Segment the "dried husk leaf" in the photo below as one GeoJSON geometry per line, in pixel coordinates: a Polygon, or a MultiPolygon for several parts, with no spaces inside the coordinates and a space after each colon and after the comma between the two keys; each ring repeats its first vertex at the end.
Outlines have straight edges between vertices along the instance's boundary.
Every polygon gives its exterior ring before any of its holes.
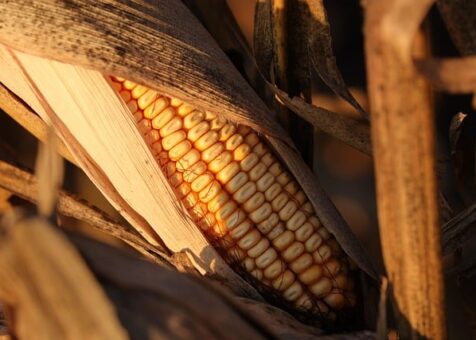
{"type": "Polygon", "coordinates": [[[13,216],[11,221],[6,222],[0,242],[0,297],[6,304],[15,309],[13,328],[17,337],[23,339],[127,339],[127,334],[120,324],[110,302],[77,252],[62,235],[57,232],[43,219],[17,220],[13,216]]]}
{"type": "Polygon", "coordinates": [[[337,64],[332,48],[332,43],[331,38],[330,27],[325,8],[322,0],[315,1],[305,0],[306,6],[301,9],[309,19],[308,35],[309,39],[309,50],[311,62],[321,78],[335,93],[343,98],[357,110],[364,117],[368,118],[368,114],[361,106],[349,91],[339,70],[337,64]]]}
{"type": "MultiPolygon", "coordinates": [[[[17,1],[13,3],[0,3],[0,42],[30,53],[99,70],[104,74],[123,76],[151,87],[165,94],[175,96],[193,104],[198,108],[222,114],[232,121],[250,126],[261,132],[287,165],[304,189],[322,222],[336,237],[344,249],[355,262],[368,273],[373,274],[373,267],[359,244],[308,168],[303,162],[279,126],[272,119],[264,105],[241,77],[203,28],[180,2],[134,2],[128,5],[107,1],[76,0],[67,2],[42,0],[32,5],[27,1],[17,1]]],[[[131,155],[136,161],[149,164],[141,165],[151,169],[152,158],[143,141],[136,141],[141,155],[131,155]]],[[[107,161],[100,159],[100,163],[88,162],[97,166],[92,179],[107,181],[106,172],[101,170],[107,161]]],[[[121,117],[130,130],[127,134],[136,136],[137,140],[142,140],[129,118],[121,117]]],[[[72,152],[85,158],[93,149],[83,150],[78,142],[72,152]]],[[[98,74],[72,67],[76,71],[94,78],[95,85],[101,83],[98,74]]],[[[149,177],[144,185],[149,187],[151,181],[166,181],[154,168],[155,178],[149,177]]],[[[72,126],[70,131],[63,126],[62,135],[74,133],[72,126]]],[[[127,115],[123,104],[123,110],[116,115],[127,115]]],[[[120,199],[118,194],[111,199],[116,201],[120,199]]],[[[61,128],[61,123],[57,121],[54,126],[61,128]]],[[[55,64],[61,70],[69,68],[55,64]]],[[[191,223],[187,222],[190,230],[191,223]]]]}
{"type": "Polygon", "coordinates": [[[437,0],[436,3],[452,39],[457,48],[461,54],[466,55],[476,54],[476,23],[475,19],[476,15],[476,2],[472,0],[437,0]]]}

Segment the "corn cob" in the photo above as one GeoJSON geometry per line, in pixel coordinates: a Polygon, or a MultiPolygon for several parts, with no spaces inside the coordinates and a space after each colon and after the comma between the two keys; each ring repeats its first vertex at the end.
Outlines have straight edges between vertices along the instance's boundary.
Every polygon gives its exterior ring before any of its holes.
{"type": "Polygon", "coordinates": [[[111,77],[111,83],[129,108],[141,132],[179,200],[195,222],[208,238],[219,243],[220,247],[257,280],[277,291],[297,308],[333,316],[334,312],[354,304],[355,298],[346,257],[335,239],[320,222],[305,194],[295,180],[256,133],[246,126],[238,126],[209,112],[202,112],[176,98],[164,96],[146,87],[118,77],[111,77]]]}

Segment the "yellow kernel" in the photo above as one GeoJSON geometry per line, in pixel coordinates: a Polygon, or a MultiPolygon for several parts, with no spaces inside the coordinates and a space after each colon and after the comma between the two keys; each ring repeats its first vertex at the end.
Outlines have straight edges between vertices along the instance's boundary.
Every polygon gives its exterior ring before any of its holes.
{"type": "Polygon", "coordinates": [[[201,202],[197,202],[192,208],[188,210],[190,214],[191,217],[196,221],[200,220],[205,217],[207,213],[207,209],[206,204],[205,204],[201,202]]]}
{"type": "Polygon", "coordinates": [[[175,192],[178,198],[181,199],[190,193],[191,189],[190,184],[185,182],[182,182],[180,185],[175,188],[175,192]]]}
{"type": "Polygon", "coordinates": [[[135,87],[131,92],[133,98],[136,99],[140,98],[148,89],[147,87],[140,85],[139,85],[135,87]]]}
{"type": "Polygon", "coordinates": [[[225,184],[229,182],[240,170],[238,163],[234,162],[233,162],[224,167],[217,175],[217,179],[223,184],[225,184]]]}
{"type": "Polygon", "coordinates": [[[149,90],[144,93],[137,101],[138,102],[138,106],[143,110],[158,98],[158,93],[155,91],[149,89],[149,90]]]}
{"type": "Polygon", "coordinates": [[[253,270],[250,274],[254,277],[259,281],[261,281],[263,278],[263,271],[259,269],[257,269],[253,270]]]}
{"type": "Polygon", "coordinates": [[[275,199],[281,191],[282,189],[281,185],[278,183],[273,183],[265,192],[265,196],[268,201],[271,201],[275,199]]]}
{"type": "Polygon", "coordinates": [[[162,139],[162,145],[164,150],[170,150],[176,145],[182,141],[185,140],[186,136],[185,132],[183,130],[179,130],[167,136],[162,139]]]}
{"type": "Polygon", "coordinates": [[[218,141],[218,133],[215,131],[211,130],[206,133],[197,140],[194,145],[198,150],[203,151],[205,150],[214,144],[218,141]]]}
{"type": "Polygon", "coordinates": [[[301,273],[299,275],[300,280],[305,284],[310,285],[320,279],[323,274],[323,271],[322,266],[318,265],[312,265],[301,273]]]}
{"type": "Polygon", "coordinates": [[[273,240],[280,235],[285,231],[285,227],[284,223],[280,222],[279,221],[273,229],[267,234],[268,239],[273,240]]]}
{"type": "Polygon", "coordinates": [[[313,257],[309,254],[308,253],[304,253],[291,263],[289,266],[294,272],[298,274],[302,272],[311,266],[313,262],[313,257]]]}
{"type": "Polygon", "coordinates": [[[251,257],[246,257],[242,262],[243,267],[249,272],[250,272],[256,268],[254,259],[250,258],[251,257]]]}
{"type": "Polygon", "coordinates": [[[255,229],[253,229],[237,242],[238,246],[243,249],[246,250],[250,249],[252,247],[256,244],[257,244],[261,237],[260,233],[255,229]]]}
{"type": "Polygon", "coordinates": [[[307,294],[303,294],[295,301],[295,305],[299,308],[306,310],[310,310],[313,306],[311,300],[307,294]]]}
{"type": "Polygon", "coordinates": [[[272,209],[270,204],[266,202],[257,209],[250,213],[249,217],[256,224],[261,222],[268,218],[272,212],[272,209]]]}
{"type": "MultiPolygon", "coordinates": [[[[130,100],[132,101],[127,102],[127,106],[130,111],[130,112],[134,113],[139,109],[137,103],[138,102],[134,100],[130,100]]],[[[144,117],[147,118],[149,117],[145,117],[145,115],[144,114],[144,117]]]]}
{"type": "Polygon", "coordinates": [[[324,296],[330,292],[332,288],[332,283],[330,279],[326,277],[323,277],[318,281],[309,287],[310,291],[317,297],[321,297],[324,296]]]}
{"type": "Polygon", "coordinates": [[[128,91],[122,91],[119,93],[121,97],[125,103],[129,102],[131,99],[131,93],[128,91]]]}
{"type": "Polygon", "coordinates": [[[145,118],[138,123],[138,128],[142,135],[146,135],[151,129],[151,122],[145,118]]]}
{"type": "Polygon", "coordinates": [[[169,182],[173,188],[175,188],[180,185],[183,181],[182,175],[181,173],[175,172],[169,178],[169,182]]]}
{"type": "Polygon", "coordinates": [[[197,141],[198,139],[210,130],[210,126],[208,122],[204,121],[202,121],[188,131],[187,136],[188,139],[193,142],[197,141]]]}
{"type": "Polygon", "coordinates": [[[260,256],[265,250],[269,248],[270,245],[269,240],[264,237],[262,237],[258,243],[250,249],[248,251],[248,256],[252,257],[253,258],[260,256]]]}
{"type": "Polygon", "coordinates": [[[324,299],[324,300],[327,304],[328,305],[335,310],[338,310],[342,308],[345,304],[345,299],[343,294],[337,290],[332,290],[324,299]]]}
{"type": "Polygon", "coordinates": [[[332,255],[331,248],[326,244],[322,244],[313,254],[314,259],[316,262],[317,263],[323,263],[328,260],[331,256],[332,255]]]}
{"type": "Polygon", "coordinates": [[[236,148],[233,152],[234,159],[238,161],[240,161],[244,159],[251,151],[251,147],[249,145],[245,144],[242,144],[236,148]]]}
{"type": "Polygon", "coordinates": [[[216,181],[212,181],[212,182],[208,184],[205,188],[200,191],[199,195],[200,199],[202,202],[207,203],[211,201],[217,195],[222,191],[221,185],[216,181]]]}
{"type": "Polygon", "coordinates": [[[183,172],[183,180],[190,183],[207,170],[207,166],[204,162],[200,161],[198,161],[198,162],[194,164],[187,169],[183,172]]]}
{"type": "Polygon", "coordinates": [[[265,201],[265,198],[263,194],[259,192],[254,192],[256,193],[246,201],[243,205],[243,209],[247,212],[249,213],[254,211],[260,207],[265,201]]]}
{"type": "Polygon", "coordinates": [[[267,172],[268,173],[264,174],[257,182],[256,181],[258,190],[263,192],[265,191],[274,183],[275,179],[273,175],[271,173],[267,172]]]}
{"type": "Polygon", "coordinates": [[[265,166],[269,167],[270,166],[274,163],[275,159],[274,158],[271,154],[272,153],[266,153],[261,159],[261,160],[265,166]]]}
{"type": "Polygon", "coordinates": [[[282,257],[288,262],[290,262],[294,260],[304,252],[304,245],[300,242],[295,242],[290,246],[282,253],[282,257]]]}
{"type": "Polygon", "coordinates": [[[249,133],[250,133],[251,129],[250,127],[244,125],[240,125],[239,128],[239,133],[245,136],[246,135],[249,133]]]}
{"type": "Polygon", "coordinates": [[[233,229],[230,232],[230,236],[234,239],[239,239],[249,231],[249,230],[252,226],[252,222],[248,219],[247,219],[241,223],[233,229]]]}
{"type": "Polygon", "coordinates": [[[246,143],[253,147],[258,143],[259,143],[259,138],[257,134],[255,133],[249,133],[246,137],[246,143]]]}
{"type": "Polygon", "coordinates": [[[251,153],[243,159],[240,163],[241,169],[246,172],[250,170],[259,162],[259,158],[256,154],[252,153],[251,153]]]}
{"type": "Polygon", "coordinates": [[[179,117],[175,117],[171,120],[160,129],[160,135],[163,137],[165,137],[176,131],[180,130],[182,127],[182,121],[179,117]]]}
{"type": "Polygon", "coordinates": [[[202,190],[208,185],[212,182],[213,178],[211,174],[207,173],[201,175],[194,180],[191,184],[192,191],[199,192],[202,190]]]}
{"type": "Polygon", "coordinates": [[[174,97],[171,97],[170,100],[170,104],[175,107],[178,107],[184,103],[179,99],[174,97]]]}
{"type": "Polygon", "coordinates": [[[242,144],[243,140],[243,136],[239,134],[235,134],[226,141],[226,149],[230,151],[231,151],[235,150],[238,146],[242,144]]]}
{"type": "Polygon", "coordinates": [[[283,291],[285,290],[295,282],[295,274],[288,270],[285,270],[284,272],[275,279],[273,280],[272,285],[275,289],[279,291],[283,291]]]}
{"type": "Polygon", "coordinates": [[[323,239],[324,240],[328,240],[331,236],[327,229],[324,227],[322,227],[317,230],[317,231],[319,234],[323,239]]]}
{"type": "Polygon", "coordinates": [[[226,220],[225,219],[229,216],[230,216],[232,212],[236,210],[237,206],[235,202],[232,200],[230,200],[223,205],[220,208],[215,214],[216,219],[220,221],[226,220]]]}
{"type": "Polygon", "coordinates": [[[264,143],[259,143],[253,147],[253,152],[257,154],[257,155],[261,157],[262,156],[267,152],[267,148],[262,144],[264,143]]]}
{"type": "Polygon", "coordinates": [[[309,202],[307,202],[301,206],[300,209],[310,215],[313,214],[314,214],[314,209],[311,203],[309,202]]]}
{"type": "Polygon", "coordinates": [[[270,173],[271,173],[276,176],[276,177],[280,175],[284,170],[280,163],[281,162],[276,162],[272,164],[269,169],[270,173]]]}
{"type": "Polygon", "coordinates": [[[240,209],[236,209],[231,215],[227,217],[224,223],[226,228],[230,230],[233,229],[239,225],[245,220],[246,216],[246,214],[240,209]]]}
{"type": "Polygon", "coordinates": [[[295,234],[298,241],[304,242],[308,240],[311,236],[314,230],[314,227],[308,222],[307,222],[297,229],[295,234]]]}
{"type": "Polygon", "coordinates": [[[183,117],[187,115],[193,111],[194,111],[194,107],[190,105],[187,104],[183,104],[177,108],[177,114],[183,117]]]}
{"type": "Polygon", "coordinates": [[[292,285],[283,292],[283,296],[286,300],[290,301],[294,301],[296,300],[302,295],[303,291],[302,285],[297,281],[295,281],[292,285]]]}
{"type": "Polygon", "coordinates": [[[276,259],[276,260],[264,269],[264,277],[270,280],[273,280],[285,271],[285,265],[282,260],[278,259],[276,259]]]}
{"type": "Polygon", "coordinates": [[[263,254],[256,258],[256,266],[261,269],[265,268],[271,264],[277,257],[277,253],[274,249],[270,247],[263,254]]]}
{"type": "Polygon", "coordinates": [[[195,192],[191,192],[187,195],[186,195],[184,199],[182,199],[182,202],[187,210],[194,207],[198,202],[199,201],[198,196],[195,192]]]}
{"type": "Polygon", "coordinates": [[[216,114],[209,111],[204,112],[206,113],[206,119],[209,120],[209,121],[214,119],[218,117],[217,116],[216,114]]]}
{"type": "Polygon", "coordinates": [[[169,152],[169,158],[174,161],[178,161],[181,158],[188,152],[190,151],[192,147],[191,143],[187,140],[184,140],[172,148],[169,152]]]}
{"type": "Polygon", "coordinates": [[[282,220],[287,221],[288,221],[288,224],[297,224],[303,216],[305,218],[299,226],[306,220],[305,214],[299,211],[300,214],[298,215],[299,219],[293,215],[295,214],[297,209],[297,205],[294,201],[290,200],[289,200],[285,206],[279,211],[279,215],[282,220]]]}
{"type": "Polygon", "coordinates": [[[216,223],[216,221],[214,215],[211,213],[206,213],[204,217],[200,219],[197,223],[200,228],[204,230],[207,230],[214,226],[216,223]]]}
{"type": "Polygon", "coordinates": [[[315,233],[311,235],[304,245],[306,246],[306,251],[310,252],[311,253],[315,251],[322,243],[322,238],[319,234],[315,233]]]}
{"type": "Polygon", "coordinates": [[[261,222],[256,225],[257,228],[264,234],[268,234],[279,222],[279,217],[276,213],[272,213],[268,218],[261,222]]]}
{"type": "Polygon", "coordinates": [[[137,86],[137,84],[129,80],[124,80],[122,84],[123,87],[128,90],[132,90],[133,88],[137,86]]]}
{"type": "Polygon", "coordinates": [[[182,158],[177,161],[176,165],[177,171],[183,172],[189,169],[200,160],[200,153],[195,149],[191,149],[190,151],[185,154],[182,158]]]}
{"type": "Polygon", "coordinates": [[[260,162],[248,173],[251,180],[255,181],[259,179],[266,173],[267,169],[267,168],[264,164],[260,162]]]}
{"type": "Polygon", "coordinates": [[[289,193],[292,195],[296,194],[299,189],[298,183],[294,181],[290,181],[289,183],[285,185],[284,189],[289,193]]]}
{"type": "MultiPolygon", "coordinates": [[[[163,149],[162,150],[161,142],[157,142],[153,144],[152,145],[152,149],[154,154],[158,155],[163,149]]],[[[156,131],[155,129],[154,131],[156,131]]]]}
{"type": "Polygon", "coordinates": [[[230,124],[227,124],[223,126],[219,133],[219,140],[221,141],[225,141],[229,139],[235,132],[236,131],[236,127],[234,125],[230,124]]]}
{"type": "Polygon", "coordinates": [[[288,172],[283,172],[276,178],[277,182],[284,186],[291,180],[291,178],[288,172]]]}
{"type": "Polygon", "coordinates": [[[168,108],[164,110],[159,114],[152,120],[152,127],[156,129],[160,129],[162,128],[174,118],[175,114],[175,113],[174,109],[170,108],[168,108]]]}
{"type": "Polygon", "coordinates": [[[275,248],[281,251],[282,250],[286,249],[294,240],[294,234],[290,231],[285,231],[280,235],[273,240],[273,244],[275,248]]]}
{"type": "Polygon", "coordinates": [[[282,208],[286,205],[289,200],[289,196],[285,193],[283,192],[277,196],[271,203],[274,211],[276,212],[280,212],[282,208]]]}
{"type": "Polygon", "coordinates": [[[149,119],[153,119],[154,118],[161,112],[165,109],[166,109],[169,104],[167,98],[163,97],[161,97],[153,102],[148,106],[144,109],[144,117],[149,119]]]}
{"type": "Polygon", "coordinates": [[[200,111],[195,111],[185,117],[184,120],[184,126],[186,129],[190,129],[194,127],[205,119],[205,113],[200,111]]]}
{"type": "Polygon", "coordinates": [[[202,152],[202,160],[208,163],[210,162],[216,158],[221,154],[224,149],[224,147],[223,143],[219,142],[217,142],[202,152]]]}
{"type": "Polygon", "coordinates": [[[233,159],[232,154],[228,151],[224,151],[213,160],[210,162],[208,166],[209,170],[213,172],[213,173],[217,173],[222,170],[225,166],[231,163],[233,159]]]}
{"type": "Polygon", "coordinates": [[[176,166],[175,162],[169,162],[162,167],[163,171],[166,177],[169,177],[173,175],[176,171],[176,166]]]}
{"type": "MultiPolygon", "coordinates": [[[[240,172],[234,176],[225,186],[225,187],[229,193],[234,193],[245,184],[248,180],[248,176],[245,172],[240,172]]],[[[234,164],[238,164],[236,163],[231,163],[234,164]]]]}
{"type": "Polygon", "coordinates": [[[225,125],[227,121],[222,117],[217,117],[211,121],[211,129],[215,130],[219,130],[220,129],[225,125]]]}
{"type": "Polygon", "coordinates": [[[212,199],[208,204],[208,208],[210,212],[214,213],[218,211],[229,199],[229,195],[224,191],[222,190],[219,194],[212,199]]]}
{"type": "Polygon", "coordinates": [[[256,191],[256,185],[252,182],[249,181],[244,185],[237,191],[234,193],[233,197],[237,203],[241,204],[243,203],[251,197],[256,191]]]}
{"type": "Polygon", "coordinates": [[[341,268],[340,264],[335,258],[331,259],[324,264],[323,265],[326,275],[332,278],[334,278],[339,272],[341,268]]]}
{"type": "Polygon", "coordinates": [[[303,204],[306,202],[307,198],[302,190],[299,190],[298,192],[294,194],[294,198],[298,203],[302,205],[303,204]]]}

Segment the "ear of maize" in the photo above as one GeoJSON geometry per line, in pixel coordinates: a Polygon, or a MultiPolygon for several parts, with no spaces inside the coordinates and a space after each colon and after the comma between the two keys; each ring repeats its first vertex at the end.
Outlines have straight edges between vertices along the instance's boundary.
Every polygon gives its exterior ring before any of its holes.
{"type": "Polygon", "coordinates": [[[162,95],[146,87],[118,77],[111,77],[111,83],[129,108],[141,132],[179,200],[195,222],[209,239],[218,244],[234,261],[238,261],[247,272],[265,285],[279,292],[283,298],[301,309],[331,315],[336,311],[354,304],[355,298],[346,257],[335,239],[319,221],[311,204],[295,179],[283,166],[263,140],[248,127],[236,125],[214,114],[197,110],[192,106],[177,99],[162,95]]]}

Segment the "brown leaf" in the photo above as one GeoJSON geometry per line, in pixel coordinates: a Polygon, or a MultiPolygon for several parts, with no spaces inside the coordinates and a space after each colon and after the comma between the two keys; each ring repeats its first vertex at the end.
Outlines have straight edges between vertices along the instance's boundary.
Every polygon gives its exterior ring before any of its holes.
{"type": "Polygon", "coordinates": [[[436,3],[452,39],[454,43],[462,55],[467,55],[476,54],[476,2],[472,0],[437,0],[436,3]]]}
{"type": "Polygon", "coordinates": [[[321,78],[333,91],[344,99],[356,109],[363,117],[368,118],[368,114],[360,105],[352,95],[348,89],[342,76],[338,68],[336,60],[332,50],[332,41],[330,31],[330,27],[325,8],[322,0],[314,1],[307,0],[308,7],[307,9],[312,19],[309,28],[309,46],[312,64],[315,69],[321,78]]]}
{"type": "Polygon", "coordinates": [[[305,102],[298,97],[291,98],[284,92],[274,87],[277,97],[290,109],[309,122],[315,127],[320,129],[332,136],[368,155],[372,155],[371,147],[369,126],[361,124],[359,121],[341,116],[337,113],[331,112],[323,108],[314,106],[305,102]]]}

